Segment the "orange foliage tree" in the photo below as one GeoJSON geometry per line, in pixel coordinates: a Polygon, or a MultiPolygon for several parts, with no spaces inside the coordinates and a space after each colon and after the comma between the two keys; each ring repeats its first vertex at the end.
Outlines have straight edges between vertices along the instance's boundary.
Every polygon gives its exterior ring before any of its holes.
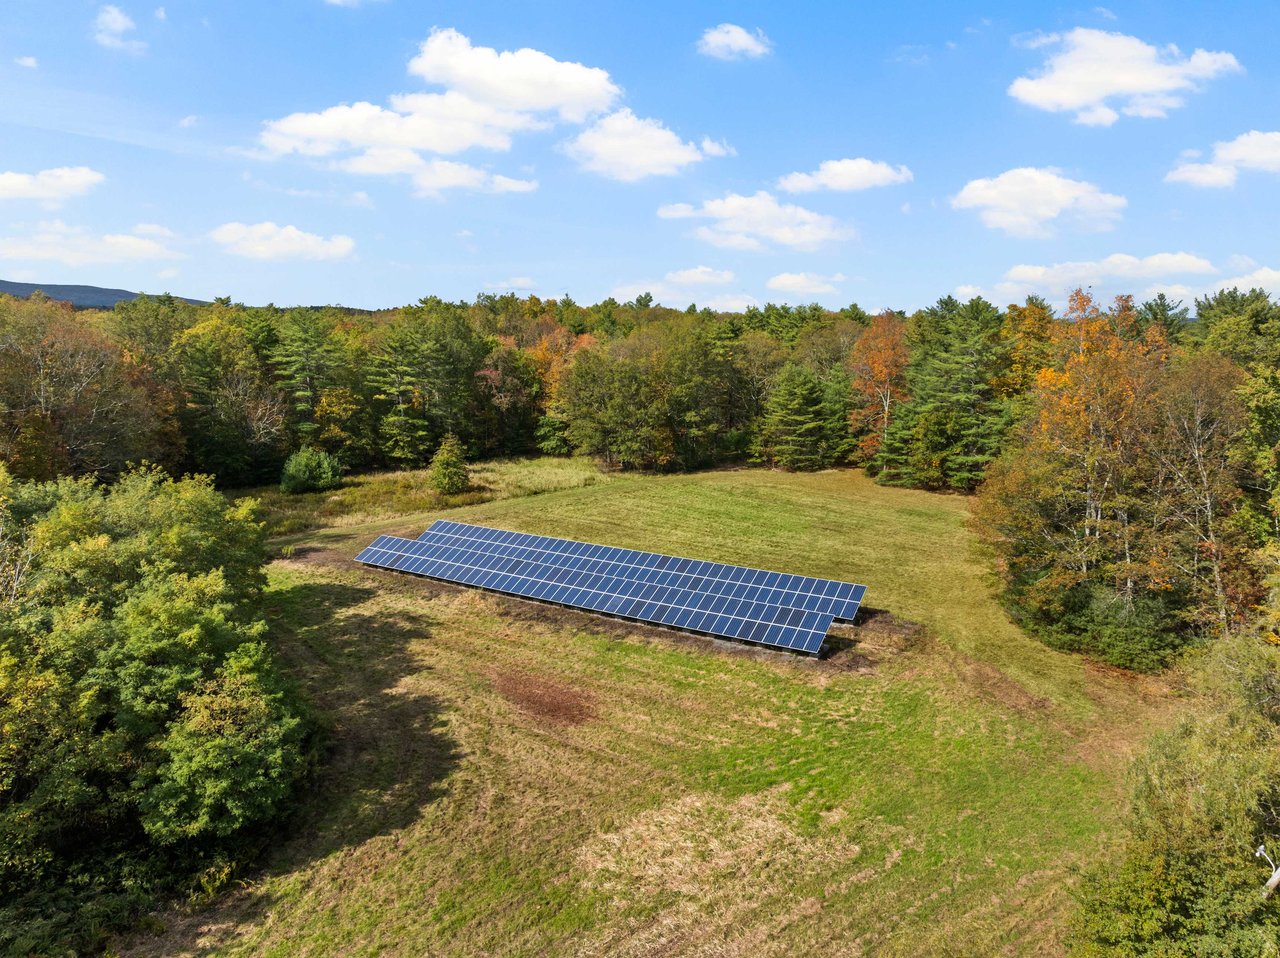
{"type": "Polygon", "coordinates": [[[906,321],[892,312],[886,311],[874,317],[853,346],[850,355],[850,368],[852,376],[853,406],[850,417],[850,424],[855,436],[859,436],[857,458],[867,462],[879,451],[890,423],[894,407],[907,399],[906,372],[910,358],[906,321]]]}
{"type": "Polygon", "coordinates": [[[980,529],[997,545],[1012,598],[1030,623],[1061,645],[1100,655],[1118,665],[1158,669],[1188,636],[1200,630],[1223,634],[1243,620],[1256,597],[1256,576],[1248,566],[1248,531],[1232,518],[1244,505],[1234,451],[1245,426],[1245,410],[1232,392],[1238,380],[1230,361],[1211,355],[1182,357],[1170,365],[1170,348],[1159,326],[1142,327],[1129,297],[1118,297],[1110,311],[1100,310],[1089,295],[1077,289],[1051,338],[1054,363],[1037,374],[1032,409],[1016,449],[994,468],[981,493],[977,513],[980,529]]]}

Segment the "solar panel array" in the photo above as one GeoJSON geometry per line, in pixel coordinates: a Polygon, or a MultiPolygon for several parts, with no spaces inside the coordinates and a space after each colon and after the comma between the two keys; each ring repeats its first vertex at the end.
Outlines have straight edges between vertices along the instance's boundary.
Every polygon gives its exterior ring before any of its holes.
{"type": "Polygon", "coordinates": [[[417,540],[381,535],[355,558],[365,564],[685,630],[817,654],[833,620],[853,621],[866,587],[838,581],[799,576],[439,520],[417,540]]]}

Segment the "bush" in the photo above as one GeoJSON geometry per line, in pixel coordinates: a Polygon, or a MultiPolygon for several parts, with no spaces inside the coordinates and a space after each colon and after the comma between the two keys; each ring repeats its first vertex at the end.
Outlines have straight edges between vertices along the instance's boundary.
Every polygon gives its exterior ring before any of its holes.
{"type": "Polygon", "coordinates": [[[1144,595],[1126,604],[1111,590],[1098,586],[1067,590],[1051,610],[1037,610],[1025,624],[1047,644],[1063,651],[1082,653],[1119,667],[1136,671],[1154,673],[1166,668],[1191,640],[1190,636],[1178,629],[1176,619],[1163,597],[1144,595]]]}
{"type": "Polygon", "coordinates": [[[304,447],[291,455],[284,465],[280,485],[282,491],[289,493],[300,493],[333,489],[341,484],[341,465],[335,457],[319,449],[312,447],[304,447]]]}
{"type": "Polygon", "coordinates": [[[455,435],[449,434],[442,442],[431,462],[429,480],[433,488],[442,495],[453,495],[466,491],[471,483],[463,452],[462,445],[455,435]]]}
{"type": "Polygon", "coordinates": [[[251,854],[255,837],[286,811],[294,788],[306,770],[311,750],[309,722],[273,663],[258,610],[266,556],[262,528],[250,499],[229,506],[208,477],[173,481],[154,469],[140,469],[105,488],[85,479],[42,484],[13,482],[0,470],[0,795],[0,954],[69,953],[100,950],[104,933],[152,903],[153,895],[181,887],[213,863],[231,864],[251,854]]]}
{"type": "Polygon", "coordinates": [[[1271,867],[1253,854],[1259,843],[1274,843],[1280,821],[1280,653],[1250,634],[1221,639],[1208,649],[1188,677],[1193,709],[1176,726],[1159,736],[1133,766],[1130,810],[1115,852],[1086,870],[1072,932],[1073,954],[1087,958],[1275,955],[1280,933],[1280,907],[1261,895],[1271,867]]]}

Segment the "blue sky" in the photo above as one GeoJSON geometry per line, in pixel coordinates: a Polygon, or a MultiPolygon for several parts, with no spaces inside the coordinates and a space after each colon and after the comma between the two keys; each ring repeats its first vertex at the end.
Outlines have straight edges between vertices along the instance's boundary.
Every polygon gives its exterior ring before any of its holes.
{"type": "Polygon", "coordinates": [[[244,301],[392,306],[429,294],[468,300],[481,290],[626,299],[647,288],[666,304],[738,307],[767,300],[912,309],[953,291],[1008,302],[1036,290],[1056,301],[1081,282],[1101,293],[1170,291],[1182,299],[1235,282],[1280,290],[1280,82],[1273,37],[1280,35],[1280,4],[1124,3],[1120,5],[757,3],[429,3],[407,0],[155,1],[5,0],[0,22],[0,279],[96,284],[244,301]]]}

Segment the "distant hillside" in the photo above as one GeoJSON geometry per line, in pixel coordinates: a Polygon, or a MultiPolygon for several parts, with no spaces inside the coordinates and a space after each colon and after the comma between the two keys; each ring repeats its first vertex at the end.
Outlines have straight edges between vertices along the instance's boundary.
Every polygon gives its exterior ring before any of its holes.
{"type": "MultiPolygon", "coordinates": [[[[27,298],[37,291],[41,291],[56,300],[67,301],[77,308],[111,308],[118,302],[136,299],[141,294],[121,289],[113,289],[82,285],[39,284],[12,282],[0,280],[0,293],[20,298],[27,298]]],[[[180,297],[190,303],[201,305],[202,301],[180,297]]]]}

